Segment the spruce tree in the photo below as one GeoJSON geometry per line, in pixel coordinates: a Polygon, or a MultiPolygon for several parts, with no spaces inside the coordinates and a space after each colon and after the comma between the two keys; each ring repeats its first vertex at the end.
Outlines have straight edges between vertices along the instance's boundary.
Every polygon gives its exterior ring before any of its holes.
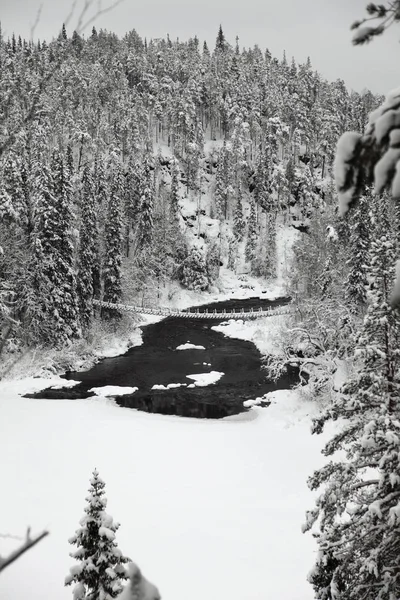
{"type": "MultiPolygon", "coordinates": [[[[111,176],[111,180],[108,203],[107,216],[105,227],[105,256],[103,268],[104,286],[104,294],[103,298],[104,302],[116,303],[120,303],[122,295],[121,276],[122,252],[122,244],[123,240],[122,231],[122,197],[124,188],[121,167],[117,160],[112,165],[111,176]]],[[[122,316],[118,310],[103,308],[101,313],[103,318],[109,319],[122,316]]]]}
{"type": "Polygon", "coordinates": [[[255,258],[256,245],[257,237],[257,216],[255,202],[251,199],[250,206],[250,214],[248,224],[248,231],[246,244],[245,251],[245,257],[247,261],[251,263],[255,258]]]}
{"type": "Polygon", "coordinates": [[[149,252],[152,244],[154,232],[153,214],[154,212],[154,185],[152,171],[150,165],[150,159],[147,155],[144,162],[144,177],[142,193],[138,216],[138,245],[139,249],[144,255],[149,252]]]}
{"type": "Polygon", "coordinates": [[[170,203],[170,212],[172,221],[177,221],[179,216],[179,166],[177,160],[173,158],[171,169],[171,180],[170,203]]]}
{"type": "Polygon", "coordinates": [[[389,223],[384,214],[384,204],[379,202],[381,213],[376,215],[375,239],[371,241],[368,298],[368,306],[362,331],[356,343],[355,358],[361,361],[361,369],[343,387],[342,393],[324,415],[314,423],[314,431],[320,432],[328,419],[345,419],[342,428],[325,447],[324,454],[330,456],[340,450],[341,455],[314,474],[309,483],[312,490],[322,486],[322,494],[317,498],[316,508],[308,513],[305,530],[309,530],[319,518],[319,530],[314,534],[319,544],[318,559],[310,577],[317,598],[323,600],[394,600],[400,597],[400,458],[399,353],[398,346],[400,323],[399,317],[390,306],[390,290],[394,275],[394,245],[389,232],[389,223]]]}
{"type": "Polygon", "coordinates": [[[219,28],[216,40],[216,44],[215,49],[217,51],[223,52],[226,48],[226,43],[224,34],[222,29],[222,25],[220,25],[219,28]]]}
{"type": "Polygon", "coordinates": [[[245,224],[243,215],[242,196],[241,188],[239,183],[239,187],[237,195],[234,217],[233,231],[236,239],[240,242],[243,238],[245,233],[245,224]]]}
{"type": "Polygon", "coordinates": [[[79,318],[76,288],[76,281],[74,265],[74,249],[71,237],[73,220],[74,216],[72,210],[72,187],[70,179],[71,174],[65,163],[63,156],[58,152],[54,152],[52,163],[53,185],[53,194],[50,200],[55,202],[49,207],[54,219],[52,225],[53,230],[48,232],[51,239],[51,245],[52,263],[49,274],[54,286],[53,291],[54,313],[57,323],[58,338],[68,340],[80,336],[79,318]]]}
{"type": "Polygon", "coordinates": [[[80,521],[80,526],[69,540],[70,544],[77,546],[77,550],[69,554],[80,563],[70,568],[70,573],[65,579],[65,585],[68,586],[74,583],[73,596],[74,600],[110,600],[118,597],[123,588],[121,582],[128,579],[125,564],[131,560],[122,554],[115,539],[119,526],[106,511],[105,484],[95,468],[90,483],[89,494],[86,498],[87,504],[84,515],[80,521]]]}
{"type": "Polygon", "coordinates": [[[85,331],[89,328],[93,312],[94,280],[96,268],[96,264],[98,241],[97,214],[96,199],[94,193],[94,187],[92,174],[89,168],[86,166],[83,173],[82,183],[81,204],[81,223],[79,243],[78,276],[78,284],[77,284],[79,303],[80,319],[83,330],[85,331]]]}
{"type": "Polygon", "coordinates": [[[104,254],[105,239],[105,226],[107,217],[108,201],[108,184],[104,167],[104,161],[99,153],[95,157],[93,178],[94,190],[96,201],[97,220],[99,233],[93,274],[93,286],[94,298],[100,299],[102,287],[102,258],[104,254]]]}

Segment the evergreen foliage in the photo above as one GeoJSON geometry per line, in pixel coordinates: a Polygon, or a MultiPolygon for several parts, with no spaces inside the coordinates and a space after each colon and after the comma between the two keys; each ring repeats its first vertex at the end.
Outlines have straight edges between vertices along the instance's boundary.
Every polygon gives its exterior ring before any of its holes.
{"type": "MultiPolygon", "coordinates": [[[[329,176],[329,166],[338,138],[350,122],[359,130],[378,101],[370,92],[349,94],[342,81],[327,82],[314,70],[309,60],[303,64],[276,59],[256,46],[245,50],[229,44],[220,26],[214,52],[204,45],[201,53],[197,37],[185,41],[152,40],[149,44],[133,30],[121,39],[114,34],[94,29],[87,39],[76,30],[69,38],[64,25],[57,39],[32,45],[16,36],[7,41],[0,37],[0,106],[4,126],[0,138],[0,215],[1,262],[0,287],[18,299],[13,307],[15,319],[22,324],[17,333],[24,342],[63,345],[80,335],[80,325],[87,332],[91,311],[89,297],[121,299],[123,281],[139,293],[143,280],[158,290],[160,283],[181,276],[181,265],[190,255],[196,232],[204,256],[216,242],[221,262],[228,258],[228,237],[219,241],[204,228],[202,200],[211,194],[215,202],[206,218],[217,216],[242,241],[244,233],[241,214],[255,201],[268,217],[250,220],[245,253],[254,273],[273,274],[275,214],[279,221],[297,219],[306,229],[313,214],[323,208],[321,178],[329,176]],[[87,170],[92,174],[95,206],[86,206],[80,188],[87,170]],[[193,231],[186,210],[185,190],[189,202],[200,197],[198,222],[193,231]],[[121,175],[116,185],[109,158],[115,154],[119,157],[121,175]],[[110,223],[111,187],[120,204],[110,223]],[[153,160],[153,144],[170,149],[153,160]],[[78,241],[90,238],[95,213],[98,232],[88,244],[78,241]],[[123,277],[123,268],[132,273],[133,281],[123,277]],[[241,208],[236,199],[242,194],[241,208]]],[[[236,265],[238,245],[231,239],[230,264],[236,265]]]]}
{"type": "Polygon", "coordinates": [[[199,291],[204,291],[208,289],[209,284],[207,276],[207,266],[202,252],[194,246],[189,253],[188,257],[184,261],[180,268],[180,280],[183,286],[189,289],[199,291]]]}
{"type": "Polygon", "coordinates": [[[140,251],[145,254],[149,252],[153,240],[154,228],[153,218],[154,206],[154,191],[153,174],[151,168],[149,155],[146,155],[143,170],[143,185],[142,194],[140,200],[140,205],[138,211],[138,247],[140,251]]]}
{"type": "Polygon", "coordinates": [[[74,600],[110,600],[118,597],[123,588],[121,582],[128,579],[125,564],[131,560],[124,556],[119,548],[115,538],[119,526],[106,511],[107,500],[105,496],[105,484],[95,468],[90,483],[89,494],[86,498],[87,504],[84,515],[80,521],[80,526],[69,540],[70,544],[77,546],[77,550],[71,553],[71,557],[79,561],[80,563],[70,568],[70,573],[65,579],[65,586],[74,584],[73,594],[74,600]]]}
{"type": "Polygon", "coordinates": [[[316,472],[310,480],[311,489],[323,488],[314,510],[309,512],[305,529],[310,529],[319,518],[319,530],[316,534],[319,546],[318,559],[310,578],[318,599],[325,600],[344,599],[390,600],[400,595],[399,561],[400,541],[398,530],[400,519],[400,503],[399,452],[400,448],[399,393],[399,318],[390,306],[390,289],[394,275],[393,262],[394,248],[384,204],[381,200],[379,207],[381,212],[375,215],[375,239],[371,241],[368,298],[368,307],[361,333],[356,341],[355,358],[361,362],[361,367],[350,381],[344,385],[342,393],[324,415],[315,422],[314,430],[319,433],[328,419],[345,418],[344,427],[326,445],[324,452],[328,457],[340,450],[341,456],[316,472]]]}
{"type": "Polygon", "coordinates": [[[246,244],[245,251],[245,256],[247,261],[251,262],[255,259],[255,255],[257,238],[257,216],[255,202],[251,200],[250,210],[250,214],[248,224],[248,231],[246,244]]]}
{"type": "Polygon", "coordinates": [[[78,278],[78,291],[80,315],[80,319],[83,330],[87,330],[91,322],[93,311],[94,283],[96,275],[96,265],[98,242],[97,211],[92,174],[87,166],[85,167],[82,179],[81,210],[81,225],[79,243],[78,278]]]}
{"type": "MultiPolygon", "coordinates": [[[[107,219],[105,225],[105,256],[103,268],[104,288],[103,301],[113,303],[120,303],[122,295],[121,275],[122,255],[122,244],[123,240],[122,231],[122,200],[121,193],[123,189],[122,171],[118,160],[115,156],[110,168],[110,177],[109,194],[107,212],[107,219]]],[[[102,308],[102,317],[106,319],[120,317],[121,313],[115,309],[102,308]]]]}
{"type": "Polygon", "coordinates": [[[240,188],[239,188],[237,197],[236,202],[236,206],[234,216],[233,232],[237,240],[240,241],[243,239],[245,232],[245,223],[243,214],[242,197],[242,193],[240,188]]]}

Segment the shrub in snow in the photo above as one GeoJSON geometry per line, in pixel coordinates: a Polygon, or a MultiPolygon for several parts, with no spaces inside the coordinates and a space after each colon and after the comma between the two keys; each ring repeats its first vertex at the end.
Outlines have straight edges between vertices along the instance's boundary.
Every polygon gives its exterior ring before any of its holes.
{"type": "Polygon", "coordinates": [[[120,596],[118,596],[118,600],[161,600],[161,596],[156,586],[149,582],[142,574],[140,570],[135,563],[131,562],[127,567],[129,577],[129,581],[120,596]]]}
{"type": "Polygon", "coordinates": [[[80,563],[70,568],[70,573],[65,580],[65,585],[75,584],[73,591],[74,600],[88,599],[93,600],[110,600],[117,597],[122,590],[121,580],[127,579],[127,572],[124,564],[129,562],[129,558],[125,557],[119,549],[114,537],[119,526],[105,510],[107,501],[104,495],[105,484],[99,476],[98,471],[94,470],[90,483],[89,494],[86,499],[88,504],[85,510],[85,514],[80,521],[80,526],[69,540],[71,544],[77,546],[78,549],[70,554],[71,557],[77,559],[80,563]]]}

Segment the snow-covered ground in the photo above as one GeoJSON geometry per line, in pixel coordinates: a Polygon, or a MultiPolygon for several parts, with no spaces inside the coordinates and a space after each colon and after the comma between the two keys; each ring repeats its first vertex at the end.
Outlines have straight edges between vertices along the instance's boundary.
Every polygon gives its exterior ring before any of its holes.
{"type": "MultiPolygon", "coordinates": [[[[311,600],[312,591],[305,577],[313,562],[315,549],[312,538],[300,532],[305,510],[314,504],[305,479],[322,461],[319,452],[323,439],[310,435],[310,417],[316,407],[300,401],[295,392],[277,392],[270,396],[272,403],[268,409],[253,408],[249,413],[216,421],[169,417],[120,408],[105,398],[71,401],[32,400],[19,397],[17,393],[48,386],[49,380],[30,379],[0,384],[0,477],[2,492],[0,519],[0,532],[23,536],[27,525],[31,525],[33,533],[49,527],[51,535],[5,570],[0,579],[0,597],[4,600],[63,600],[71,597],[71,588],[63,588],[63,580],[73,562],[67,554],[72,548],[67,541],[77,527],[85,504],[84,500],[91,472],[96,466],[107,485],[108,511],[122,524],[117,536],[121,549],[137,563],[149,579],[159,587],[164,600],[264,600],[271,598],[282,600],[311,600]]],[[[6,554],[16,542],[0,537],[0,554],[6,554]]]]}
{"type": "Polygon", "coordinates": [[[212,327],[216,331],[222,333],[227,336],[253,342],[263,355],[280,353],[280,333],[288,316],[286,315],[277,315],[275,316],[267,317],[250,321],[236,320],[231,319],[212,327]]]}

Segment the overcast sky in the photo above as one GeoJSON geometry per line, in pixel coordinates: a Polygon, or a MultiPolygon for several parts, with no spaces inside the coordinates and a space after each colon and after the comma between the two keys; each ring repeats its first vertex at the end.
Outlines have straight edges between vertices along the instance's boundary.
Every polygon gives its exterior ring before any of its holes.
{"type": "MultiPolygon", "coordinates": [[[[143,37],[151,38],[164,37],[168,32],[172,39],[179,37],[182,41],[197,34],[201,41],[206,40],[213,48],[218,27],[221,22],[227,40],[233,45],[238,34],[241,46],[249,47],[258,44],[262,49],[269,48],[273,55],[280,58],[285,50],[289,61],[293,55],[298,63],[310,56],[313,66],[325,77],[330,80],[342,78],[350,88],[360,91],[366,87],[377,93],[384,93],[400,85],[400,23],[367,46],[355,47],[351,45],[350,23],[364,16],[367,0],[240,0],[141,0],[125,0],[110,12],[98,18],[95,25],[121,35],[134,28],[143,37]]],[[[15,33],[28,38],[39,7],[42,2],[42,11],[39,23],[35,31],[35,37],[48,40],[57,34],[68,13],[69,0],[0,0],[0,11],[2,28],[5,36],[15,33]]],[[[66,31],[71,35],[83,0],[77,0],[77,8],[66,31]]],[[[102,0],[105,6],[113,0],[102,0]]]]}

